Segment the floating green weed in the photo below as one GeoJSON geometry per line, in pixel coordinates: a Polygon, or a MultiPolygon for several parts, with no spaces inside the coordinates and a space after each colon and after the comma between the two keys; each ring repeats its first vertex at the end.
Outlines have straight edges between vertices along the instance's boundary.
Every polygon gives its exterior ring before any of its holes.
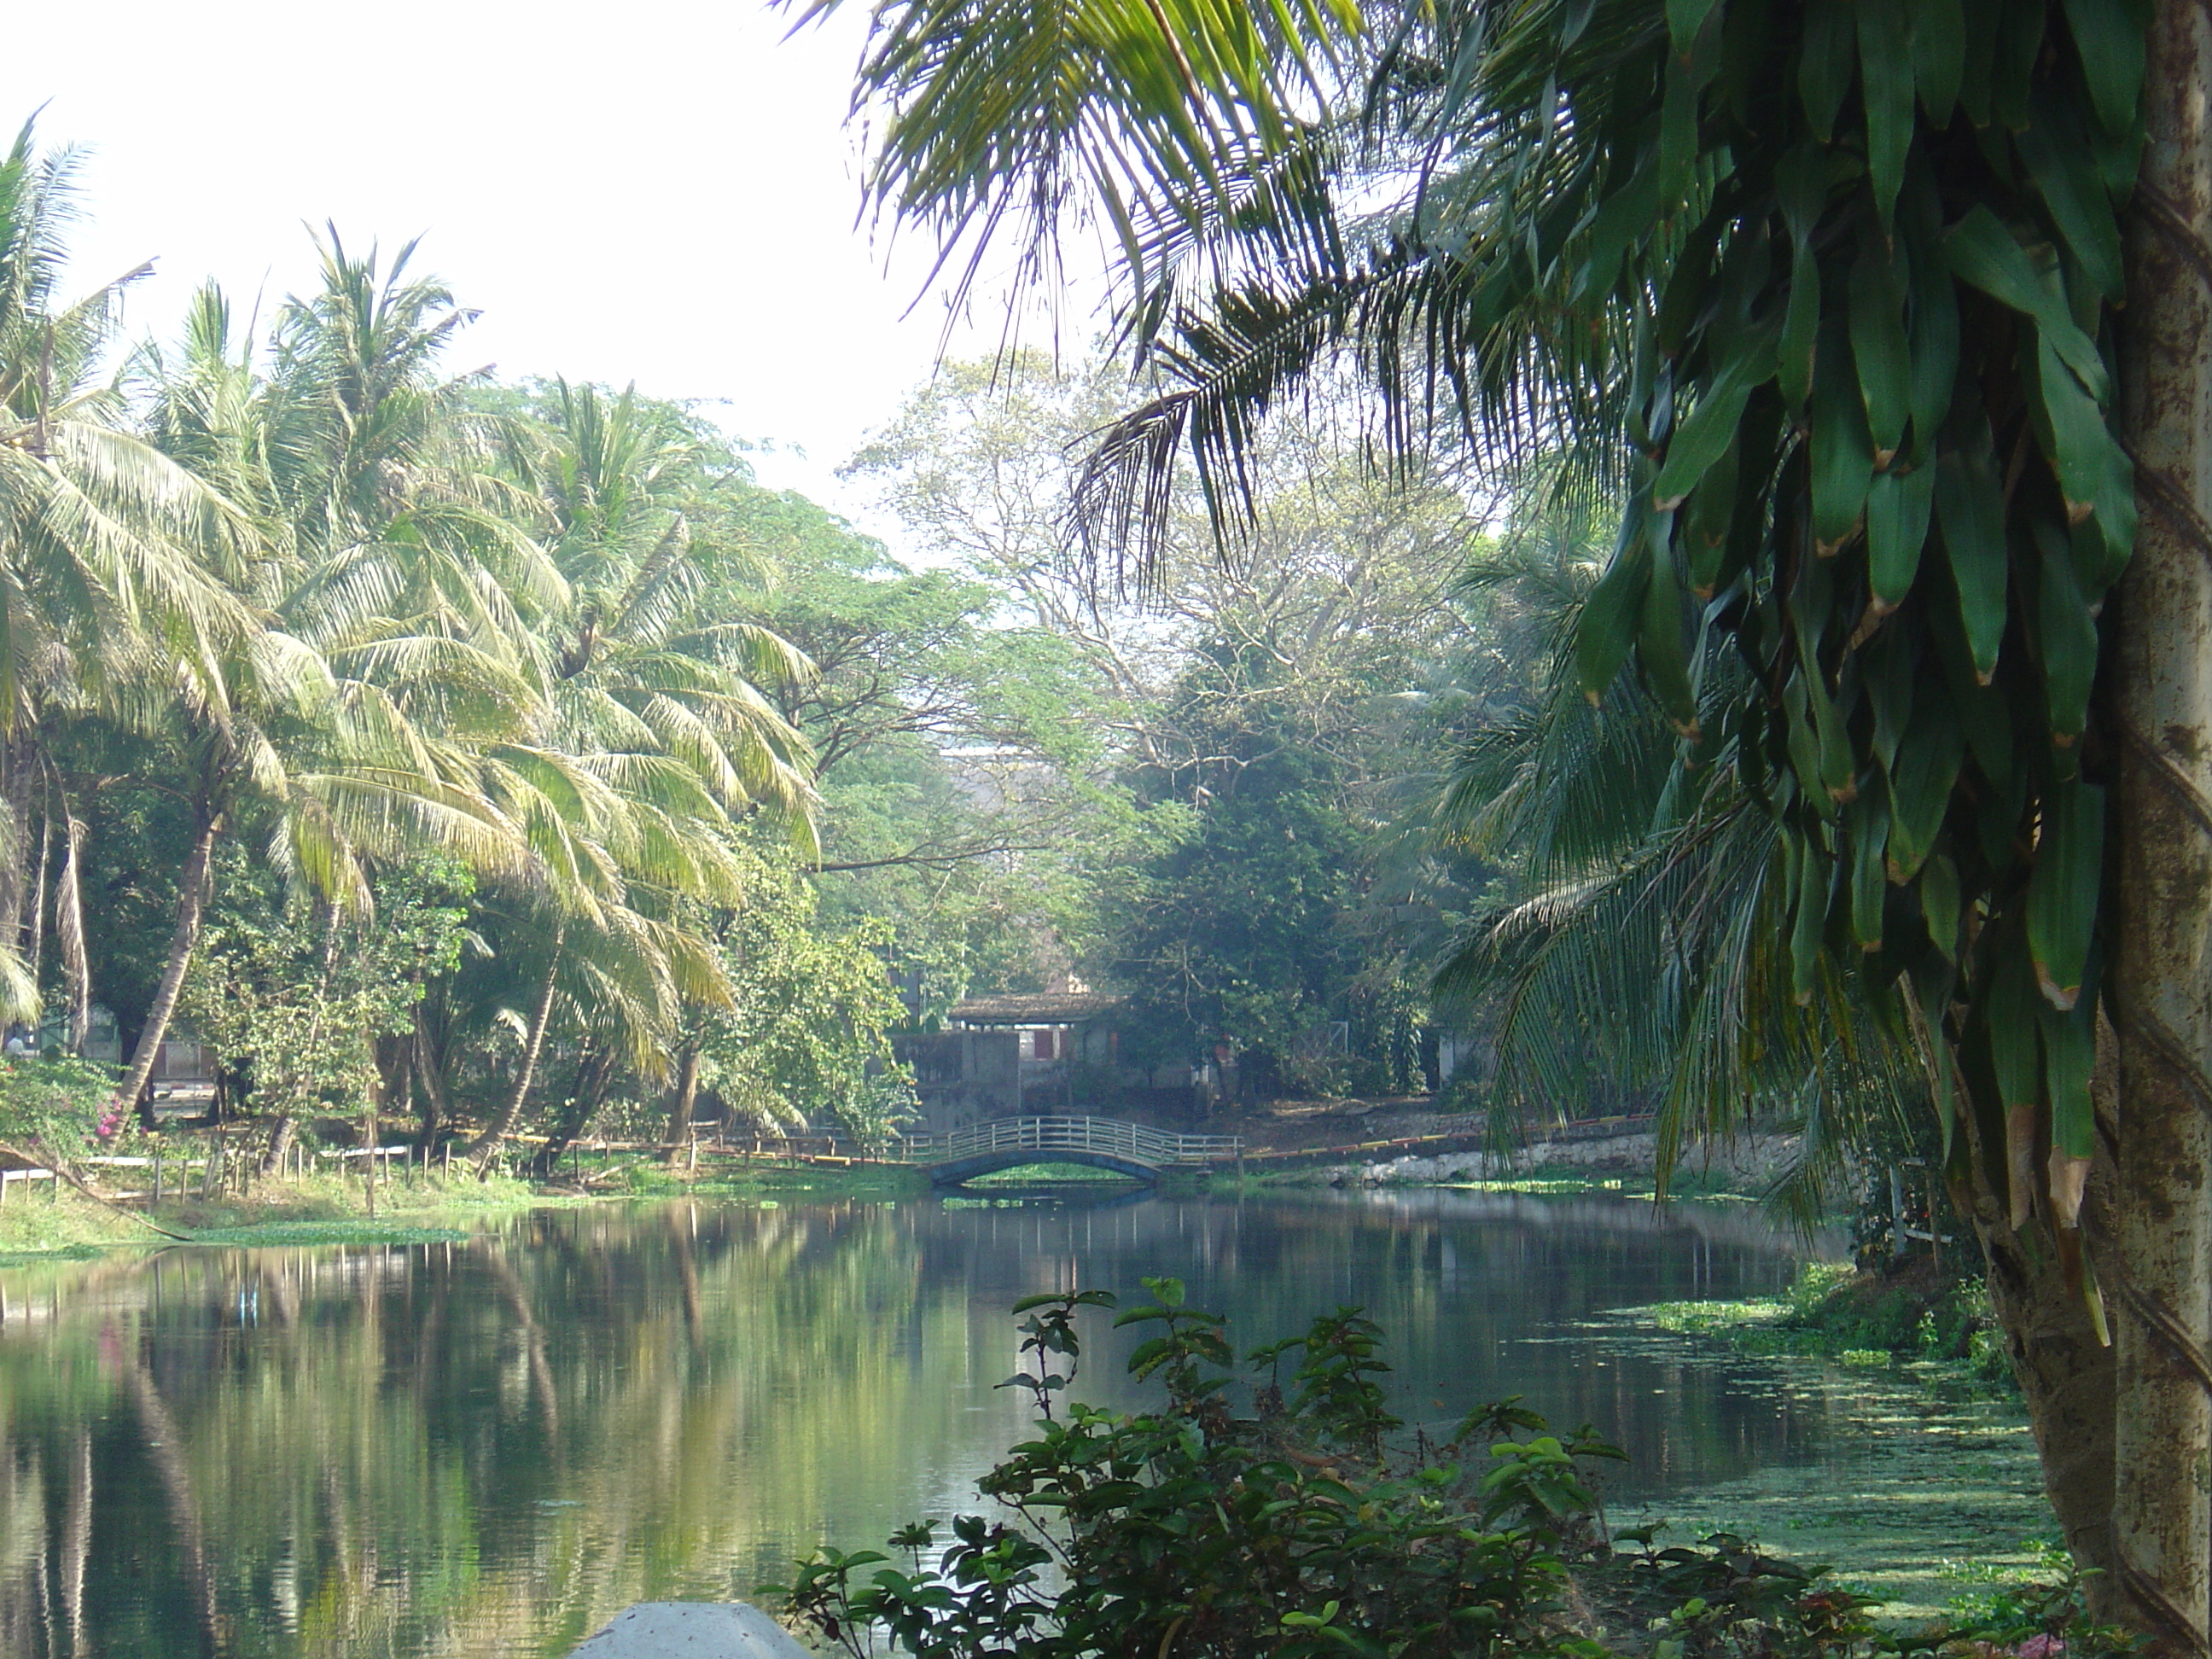
{"type": "Polygon", "coordinates": [[[272,1222],[191,1231],[189,1242],[195,1244],[257,1247],[342,1244],[410,1244],[465,1242],[470,1234],[452,1228],[379,1223],[363,1220],[272,1222]]]}

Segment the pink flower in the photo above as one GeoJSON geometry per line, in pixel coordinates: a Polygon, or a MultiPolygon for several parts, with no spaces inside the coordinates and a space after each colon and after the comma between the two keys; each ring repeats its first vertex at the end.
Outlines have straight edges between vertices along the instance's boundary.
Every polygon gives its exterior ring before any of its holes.
{"type": "Polygon", "coordinates": [[[2063,1638],[2046,1633],[2041,1633],[2028,1638],[2014,1650],[2016,1659],[2058,1659],[2067,1652],[2063,1638]]]}

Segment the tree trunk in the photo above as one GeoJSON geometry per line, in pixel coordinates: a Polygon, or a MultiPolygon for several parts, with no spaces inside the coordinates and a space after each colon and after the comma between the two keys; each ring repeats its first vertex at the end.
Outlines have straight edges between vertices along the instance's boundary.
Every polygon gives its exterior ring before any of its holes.
{"type": "Polygon", "coordinates": [[[131,1059],[110,1102],[110,1115],[128,1111],[137,1105],[146,1089],[196,947],[211,883],[211,849],[222,827],[220,813],[204,820],[181,876],[178,915],[172,938],[167,963],[132,1052],[131,1059]]]}
{"type": "Polygon", "coordinates": [[[415,1071],[422,1083],[422,1099],[417,1139],[426,1166],[451,1115],[447,1107],[444,1073],[422,1016],[422,1006],[418,1001],[414,1012],[415,1071]]]}
{"type": "Polygon", "coordinates": [[[380,1160],[379,1154],[380,1141],[376,1091],[373,1089],[369,1092],[364,1119],[364,1150],[366,1154],[364,1179],[368,1216],[373,1221],[376,1215],[376,1194],[380,1160]]]}
{"type": "Polygon", "coordinates": [[[533,1012],[514,1089],[486,1128],[467,1149],[467,1155],[475,1161],[480,1174],[488,1173],[494,1158],[520,1118],[534,1079],[550,1016],[565,931],[565,921],[555,927],[545,978],[533,1012]]]}
{"type": "Polygon", "coordinates": [[[69,1651],[74,1659],[91,1650],[85,1634],[84,1593],[92,1534],[94,1478],[89,1429],[78,1430],[70,1462],[70,1475],[63,1524],[61,1578],[64,1625],[69,1633],[69,1651]]]}
{"type": "Polygon", "coordinates": [[[219,1655],[228,1649],[229,1626],[221,1611],[216,1577],[207,1541],[204,1505],[193,1477],[185,1431],[167,1407],[134,1344],[126,1346],[131,1359],[127,1376],[137,1405],[145,1448],[159,1477],[168,1511],[171,1535],[177,1542],[200,1623],[203,1650],[219,1655]]]}
{"type": "MultiPolygon", "coordinates": [[[[2069,1553],[2090,1577],[2085,1585],[2099,1618],[2120,1617],[2112,1529],[2114,1484],[2115,1409],[2113,1354],[2100,1338],[2081,1289],[2069,1285],[2047,1231],[2027,1239],[2009,1227],[2005,1195],[1979,1181],[1953,1188],[1954,1206],[1972,1222],[1983,1249],[1989,1289],[2036,1441],[2045,1492],[2069,1553]]],[[[2109,1236],[2109,1197],[2115,1183],[2107,1113],[2100,1114],[2099,1147],[2081,1217],[2084,1231],[2101,1244],[2109,1236]]],[[[2005,1166],[2004,1147],[1976,1144],[1974,1163],[1978,1169],[2002,1173],[2005,1166]]],[[[1973,1112],[1961,1113],[1961,1130],[1979,1144],[1973,1112]]]]}
{"type": "Polygon", "coordinates": [[[412,1114],[413,1087],[411,1073],[415,1045],[411,1033],[386,1034],[377,1036],[372,1043],[373,1096],[367,1113],[379,1122],[407,1117],[412,1114]]]}
{"type": "Polygon", "coordinates": [[[582,1135],[605,1097],[616,1067],[613,1052],[588,1044],[580,1059],[574,1082],[562,1112],[550,1130],[547,1140],[532,1160],[531,1171],[540,1177],[550,1176],[556,1169],[559,1158],[576,1139],[582,1135]]]}
{"type": "Polygon", "coordinates": [[[5,926],[8,945],[20,951],[26,908],[30,889],[29,835],[31,766],[29,744],[20,739],[11,739],[0,747],[0,805],[4,806],[5,824],[0,827],[0,926],[5,926]]]}
{"type": "Polygon", "coordinates": [[[49,813],[42,817],[40,854],[21,953],[34,987],[42,983],[46,920],[54,840],[52,818],[49,813]]]}
{"type": "Polygon", "coordinates": [[[258,1164],[258,1175],[264,1178],[279,1172],[295,1143],[297,1120],[293,1114],[287,1112],[280,1115],[273,1124],[258,1164]]]}
{"type": "Polygon", "coordinates": [[[687,1045],[681,1054],[665,1139],[668,1162],[672,1166],[678,1161],[690,1136],[696,1103],[702,1056],[699,1047],[695,1043],[687,1045]]]}
{"type": "Polygon", "coordinates": [[[402,1120],[412,1111],[414,1093],[413,1078],[416,1047],[410,1032],[389,1041],[395,1050],[384,1097],[380,1107],[380,1114],[402,1120]]]}
{"type": "Polygon", "coordinates": [[[2120,586],[2112,682],[2118,727],[2114,994],[2121,1076],[2116,1258],[2110,1276],[2117,1363],[2115,1572],[2131,1620],[2166,1656],[2204,1655],[2212,1609],[2212,16],[2200,5],[2163,0],[2150,27],[2144,110],[2148,137],[2132,213],[2124,358],[2124,434],[2136,462],[2141,520],[2135,553],[2120,586]]]}
{"type": "Polygon", "coordinates": [[[82,920],[81,866],[87,838],[87,826],[75,816],[64,787],[57,787],[67,843],[64,861],[57,881],[53,908],[55,936],[59,949],[69,1004],[69,1050],[82,1056],[88,1037],[93,987],[82,920]]]}

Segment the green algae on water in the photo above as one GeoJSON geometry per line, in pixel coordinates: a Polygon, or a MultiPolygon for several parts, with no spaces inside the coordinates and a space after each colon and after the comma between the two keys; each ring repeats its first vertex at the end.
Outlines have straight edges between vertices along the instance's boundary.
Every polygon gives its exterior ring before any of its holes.
{"type": "Polygon", "coordinates": [[[404,1245],[466,1242],[469,1233],[448,1227],[376,1223],[363,1218],[321,1221],[282,1221],[192,1230],[188,1242],[196,1245],[224,1245],[250,1247],[382,1244],[404,1245]]]}
{"type": "MultiPolygon", "coordinates": [[[[2014,1401],[1946,1388],[1942,1364],[1868,1351],[1875,1364],[1850,1364],[1780,1352],[1760,1355],[1759,1368],[1780,1401],[1817,1401],[1826,1419],[1842,1425],[1842,1453],[1780,1460],[1739,1478],[1613,1512],[1615,1527],[1664,1523],[1663,1541],[1689,1542],[1712,1532],[1730,1531],[1800,1563],[1831,1566],[1838,1583],[1878,1600],[1885,1622],[1935,1619],[1954,1601],[1996,1579],[2018,1578],[2045,1567],[2051,1521],[2030,1429],[2014,1401]]],[[[1693,1304],[1616,1310],[1580,1328],[1605,1330],[1618,1352],[1686,1361],[1705,1346],[1731,1307],[1766,1304],[1693,1304]],[[1662,1327],[1651,1316],[1680,1308],[1715,1315],[1704,1329],[1662,1327]]]]}

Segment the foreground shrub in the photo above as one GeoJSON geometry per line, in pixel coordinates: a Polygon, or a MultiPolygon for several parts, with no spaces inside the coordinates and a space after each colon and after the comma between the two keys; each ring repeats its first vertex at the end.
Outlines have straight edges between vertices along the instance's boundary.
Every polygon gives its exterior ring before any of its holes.
{"type": "Polygon", "coordinates": [[[1359,1655],[1407,1659],[1512,1653],[1593,1658],[1615,1650],[1665,1658],[1837,1653],[1872,1642],[1865,1601],[1729,1535],[1663,1549],[1646,1533],[1608,1538],[1590,1471],[1624,1455],[1584,1426],[1560,1436],[1516,1397],[1477,1410],[1442,1444],[1399,1445],[1383,1387],[1379,1330],[1354,1308],[1320,1316],[1305,1334],[1251,1352],[1243,1415],[1231,1407],[1237,1363],[1220,1316],[1188,1308],[1178,1281],[1146,1279],[1153,1301],[1120,1313],[1115,1324],[1152,1328],[1129,1358],[1131,1375],[1162,1386],[1159,1408],[1126,1415],[1065,1401],[1079,1361],[1079,1312],[1115,1305],[1103,1291],[1035,1297],[1017,1305],[1025,1369],[1004,1385],[1026,1390],[1040,1410],[1036,1430],[979,1483],[1006,1513],[954,1520],[945,1540],[927,1522],[902,1530],[884,1552],[822,1550],[800,1563],[793,1584],[767,1589],[798,1621],[857,1656],[890,1647],[927,1659],[1074,1659],[1130,1655],[1195,1659],[1359,1655]]]}

